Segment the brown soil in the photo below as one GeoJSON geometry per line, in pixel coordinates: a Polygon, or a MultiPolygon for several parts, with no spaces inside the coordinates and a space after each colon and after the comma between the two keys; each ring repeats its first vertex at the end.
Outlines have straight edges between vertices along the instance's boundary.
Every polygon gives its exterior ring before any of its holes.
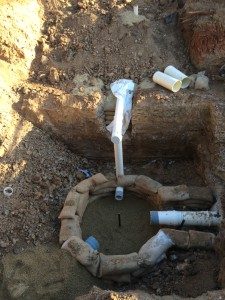
{"type": "MultiPolygon", "coordinates": [[[[0,118],[0,253],[4,258],[0,276],[1,287],[8,292],[1,299],[70,299],[85,292],[95,284],[105,288],[111,288],[111,284],[95,279],[80,265],[59,250],[58,239],[59,222],[58,216],[67,193],[82,177],[77,171],[78,167],[87,168],[96,173],[100,171],[104,174],[114,173],[114,164],[88,160],[73,153],[60,141],[48,132],[38,129],[19,115],[11,108],[11,104],[23,99],[29,93],[33,94],[38,102],[46,94],[51,96],[59,90],[59,98],[77,88],[82,94],[82,89],[74,79],[76,75],[85,73],[101,79],[105,85],[103,92],[107,92],[110,83],[116,79],[124,77],[132,79],[138,83],[152,75],[156,69],[162,69],[167,65],[172,64],[188,73],[193,71],[179,28],[174,21],[170,24],[164,23],[164,17],[173,12],[180,12],[175,1],[157,1],[139,0],[135,1],[139,6],[141,21],[133,20],[127,10],[133,10],[129,1],[104,0],[82,1],[56,0],[52,2],[38,1],[44,8],[36,11],[34,25],[37,31],[34,36],[23,28],[19,33],[25,41],[32,40],[26,47],[32,50],[28,53],[21,52],[17,44],[17,24],[13,24],[9,31],[16,35],[7,34],[6,39],[0,39],[0,60],[6,71],[4,77],[8,83],[0,94],[1,113],[0,118]],[[13,187],[13,194],[10,198],[3,195],[3,189],[7,186],[13,187]],[[41,38],[39,34],[38,14],[44,24],[41,38]],[[29,70],[29,79],[25,82],[19,81],[24,78],[29,70]],[[36,45],[35,58],[31,56],[36,45]],[[137,21],[134,27],[127,24],[137,21]],[[31,67],[24,62],[32,62],[31,67]]],[[[82,227],[85,236],[94,235],[99,239],[103,252],[116,254],[136,251],[155,232],[149,226],[148,218],[149,204],[141,199],[127,197],[120,203],[114,201],[113,197],[94,202],[87,209],[82,227]],[[117,227],[117,213],[121,213],[122,227],[117,227]]],[[[218,288],[217,280],[219,263],[215,253],[197,250],[185,252],[172,249],[168,254],[168,258],[130,286],[112,286],[118,290],[139,288],[159,295],[176,293],[182,296],[197,296],[204,292],[218,288]]],[[[200,186],[205,185],[201,170],[197,175],[195,161],[181,159],[168,160],[164,159],[150,160],[126,166],[125,174],[141,174],[149,176],[166,185],[186,184],[200,186]]],[[[8,10],[3,17],[5,24],[11,24],[11,19],[15,11],[8,10]]],[[[92,145],[85,140],[87,148],[97,148],[96,144],[92,145]]],[[[224,285],[223,272],[219,281],[224,285]]],[[[26,6],[24,12],[26,17],[28,11],[26,6]]],[[[82,123],[78,130],[84,130],[82,123]]],[[[22,4],[30,1],[17,1],[22,4]]],[[[33,101],[32,97],[28,95],[29,100],[33,101]]],[[[2,32],[8,32],[4,29],[0,28],[2,32]]]]}
{"type": "MultiPolygon", "coordinates": [[[[177,10],[177,5],[171,1],[152,1],[142,0],[136,1],[139,6],[139,14],[147,18],[134,26],[130,26],[123,24],[126,18],[122,19],[121,12],[125,12],[133,9],[131,5],[124,3],[127,1],[105,1],[97,0],[83,6],[76,4],[76,1],[63,1],[57,0],[54,8],[51,4],[44,3],[46,8],[45,13],[45,20],[42,41],[37,49],[36,58],[33,63],[30,74],[34,82],[41,82],[45,85],[52,85],[69,92],[74,88],[74,84],[73,80],[76,75],[87,73],[92,76],[102,79],[105,84],[110,83],[119,78],[130,78],[138,82],[142,79],[152,75],[156,69],[160,69],[169,64],[175,65],[185,71],[189,71],[190,66],[179,30],[176,25],[166,25],[163,21],[163,17],[172,12],[177,10]],[[55,76],[50,75],[52,67],[52,75],[55,71],[55,76]],[[172,49],[176,49],[175,53],[172,49]]],[[[87,3],[84,1],[78,1],[78,3],[87,3]]]]}
{"type": "Polygon", "coordinates": [[[132,284],[131,286],[123,286],[119,289],[120,291],[130,289],[139,289],[162,296],[165,295],[175,294],[184,297],[196,297],[208,291],[219,289],[218,279],[219,265],[219,261],[214,252],[197,250],[193,250],[182,252],[183,251],[170,250],[167,255],[168,259],[163,261],[159,265],[154,267],[144,276],[137,282],[132,284]]]}

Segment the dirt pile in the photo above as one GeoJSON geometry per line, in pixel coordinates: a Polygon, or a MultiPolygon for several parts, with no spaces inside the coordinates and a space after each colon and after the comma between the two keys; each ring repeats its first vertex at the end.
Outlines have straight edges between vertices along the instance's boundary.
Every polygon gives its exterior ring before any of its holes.
{"type": "Polygon", "coordinates": [[[42,24],[42,8],[37,0],[16,1],[3,1],[1,1],[0,12],[0,58],[1,74],[0,78],[7,84],[14,83],[19,79],[19,80],[27,78],[30,66],[35,56],[35,47],[37,43],[37,39],[39,38],[42,24]]]}
{"type": "Polygon", "coordinates": [[[56,1],[56,9],[49,4],[45,4],[45,17],[46,19],[43,30],[42,41],[37,49],[37,54],[30,73],[33,81],[49,85],[56,85],[65,91],[70,92],[74,86],[73,80],[75,75],[86,73],[90,75],[102,79],[105,85],[121,77],[134,79],[137,82],[152,74],[156,68],[162,68],[167,64],[173,64],[187,71],[189,68],[188,58],[185,54],[185,49],[182,45],[182,39],[179,30],[176,26],[167,26],[163,21],[163,16],[173,9],[176,9],[176,4],[168,3],[162,6],[159,1],[150,1],[143,0],[137,1],[140,16],[135,19],[132,5],[123,1],[99,1],[67,1],[56,1]],[[59,80],[56,82],[51,81],[49,76],[52,66],[57,70],[59,80]],[[176,48],[176,53],[172,50],[176,48]]]}
{"type": "Polygon", "coordinates": [[[225,10],[225,4],[218,0],[213,2],[206,0],[196,1],[188,0],[185,5],[181,20],[181,24],[183,28],[183,33],[186,40],[192,62],[198,69],[206,69],[211,71],[218,75],[218,71],[224,63],[225,55],[225,22],[224,18],[225,10]]]}

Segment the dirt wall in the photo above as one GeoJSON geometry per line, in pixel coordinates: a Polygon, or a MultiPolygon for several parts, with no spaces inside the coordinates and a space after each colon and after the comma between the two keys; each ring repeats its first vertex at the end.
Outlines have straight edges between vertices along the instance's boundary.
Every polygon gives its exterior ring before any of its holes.
{"type": "Polygon", "coordinates": [[[218,0],[214,1],[204,0],[199,1],[187,0],[184,9],[181,15],[180,21],[184,37],[186,41],[192,63],[200,70],[205,69],[217,74],[219,70],[224,63],[225,53],[225,23],[224,19],[225,7],[223,1],[218,0]]]}

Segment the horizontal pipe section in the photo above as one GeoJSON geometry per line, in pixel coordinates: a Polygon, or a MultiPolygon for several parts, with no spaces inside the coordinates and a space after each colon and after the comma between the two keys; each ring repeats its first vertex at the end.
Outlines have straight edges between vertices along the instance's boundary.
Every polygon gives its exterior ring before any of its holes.
{"type": "Polygon", "coordinates": [[[218,226],[221,222],[222,218],[220,214],[218,212],[204,211],[177,211],[173,210],[175,211],[151,211],[150,214],[150,223],[152,224],[163,225],[178,226],[182,224],[184,225],[205,226],[218,226]]]}

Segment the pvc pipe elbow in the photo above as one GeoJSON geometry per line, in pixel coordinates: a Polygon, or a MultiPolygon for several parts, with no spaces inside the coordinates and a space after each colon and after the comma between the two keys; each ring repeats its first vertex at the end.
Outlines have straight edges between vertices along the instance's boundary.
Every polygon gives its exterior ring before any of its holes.
{"type": "Polygon", "coordinates": [[[153,81],[158,84],[174,92],[178,92],[180,90],[182,83],[181,81],[166,74],[162,72],[158,71],[154,73],[153,77],[153,81]]]}
{"type": "Polygon", "coordinates": [[[165,68],[164,73],[172,77],[181,81],[182,83],[181,87],[182,89],[186,88],[190,85],[191,81],[191,79],[186,75],[174,67],[170,65],[165,68]]]}

